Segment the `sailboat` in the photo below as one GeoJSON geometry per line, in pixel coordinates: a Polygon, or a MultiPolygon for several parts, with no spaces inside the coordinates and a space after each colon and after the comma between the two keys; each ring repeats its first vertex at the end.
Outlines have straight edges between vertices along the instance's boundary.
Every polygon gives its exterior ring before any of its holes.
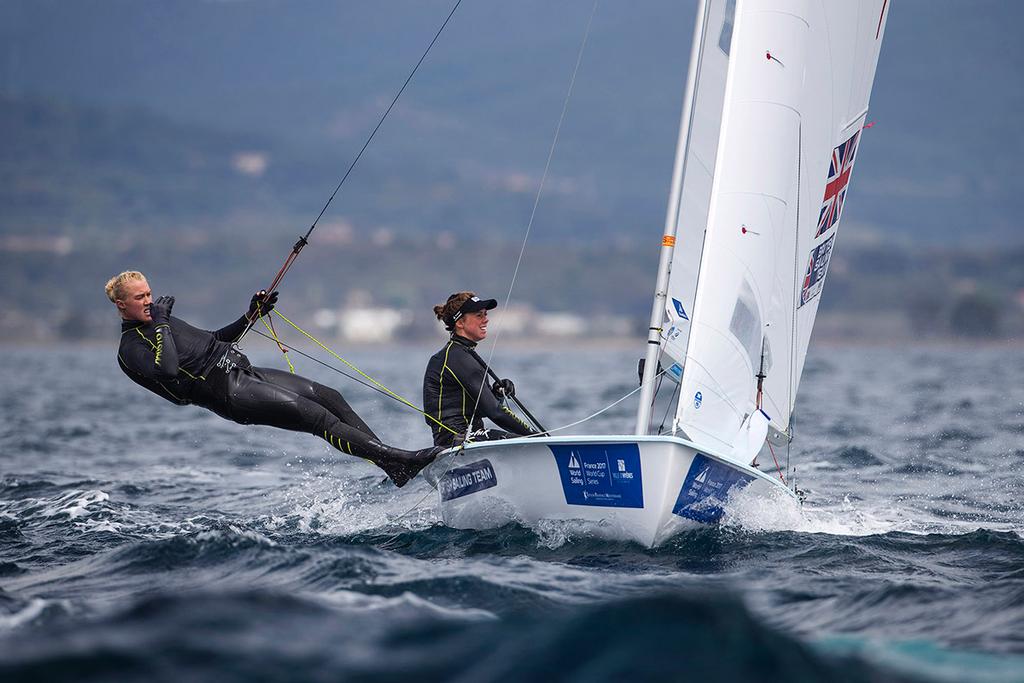
{"type": "Polygon", "coordinates": [[[546,436],[473,443],[442,455],[431,467],[444,523],[455,528],[482,529],[517,522],[533,526],[545,520],[581,521],[601,536],[654,546],[688,526],[720,522],[731,498],[739,494],[795,506],[799,494],[774,456],[773,445],[788,444],[796,396],[855,161],[858,156],[887,15],[888,0],[701,0],[698,9],[651,318],[634,435],[546,436]],[[654,389],[660,374],[678,383],[678,402],[669,434],[650,434],[654,389]]]}

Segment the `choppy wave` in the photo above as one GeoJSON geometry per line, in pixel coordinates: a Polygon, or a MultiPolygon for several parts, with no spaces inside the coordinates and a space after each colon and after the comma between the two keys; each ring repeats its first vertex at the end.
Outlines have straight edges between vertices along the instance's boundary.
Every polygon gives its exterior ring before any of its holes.
{"type": "Polygon", "coordinates": [[[597,681],[690,679],[712,681],[763,680],[848,681],[913,680],[910,676],[870,664],[858,655],[824,653],[762,625],[736,600],[718,592],[710,595],[676,591],[545,613],[520,612],[500,620],[482,611],[441,609],[408,593],[386,598],[338,593],[323,597],[249,591],[224,594],[156,595],[133,604],[130,608],[83,623],[57,625],[42,639],[29,632],[1,643],[0,673],[6,681],[157,680],[390,680],[394,679],[491,681],[559,679],[597,681]]]}
{"type": "MultiPolygon", "coordinates": [[[[469,532],[440,526],[431,490],[421,482],[396,490],[370,464],[337,455],[312,437],[236,425],[149,397],[118,375],[109,355],[70,354],[60,374],[69,391],[90,397],[70,419],[47,393],[46,362],[33,362],[33,377],[15,375],[8,427],[0,435],[0,680],[526,680],[935,680],[1022,681],[1024,644],[1024,461],[1019,436],[1024,417],[1024,363],[939,352],[905,354],[831,349],[811,359],[798,407],[797,438],[786,453],[808,498],[803,505],[733,495],[720,526],[686,530],[653,549],[598,538],[586,525],[561,521],[469,532]]],[[[561,389],[532,407],[561,424],[593,411],[632,380],[632,359],[593,357],[603,368],[630,367],[630,376],[588,373],[586,393],[561,389]]],[[[350,398],[367,420],[400,446],[423,445],[423,423],[358,393],[350,398]]],[[[422,367],[411,367],[411,354],[372,353],[358,361],[406,395],[414,395],[422,367]]],[[[546,352],[514,364],[523,387],[571,382],[574,356],[552,360],[546,352]]],[[[633,411],[627,405],[605,414],[611,431],[629,429],[633,411]]]]}

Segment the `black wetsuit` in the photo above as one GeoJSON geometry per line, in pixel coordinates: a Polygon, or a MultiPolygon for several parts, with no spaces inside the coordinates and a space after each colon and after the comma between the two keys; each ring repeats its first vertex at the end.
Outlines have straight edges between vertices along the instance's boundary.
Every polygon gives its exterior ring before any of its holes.
{"type": "Polygon", "coordinates": [[[175,317],[170,317],[169,324],[158,325],[124,320],[118,355],[119,366],[136,383],[179,405],[196,404],[237,423],[264,425],[316,435],[343,452],[368,459],[381,466],[400,487],[429,461],[424,453],[405,451],[382,444],[371,429],[352,409],[338,391],[303,377],[274,369],[255,367],[231,342],[241,335],[248,323],[244,316],[232,324],[213,332],[198,329],[175,317]],[[420,466],[410,468],[409,463],[420,466]]]}
{"type": "MultiPolygon", "coordinates": [[[[429,359],[423,382],[423,394],[425,418],[432,431],[435,445],[444,446],[461,443],[468,432],[478,432],[484,429],[483,417],[487,417],[504,430],[514,435],[527,435],[535,433],[533,429],[498,400],[486,382],[485,362],[475,353],[475,343],[458,335],[453,335],[447,344],[429,359]],[[441,422],[451,430],[440,427],[435,420],[441,422]],[[469,422],[472,415],[472,430],[469,422]]],[[[493,430],[489,430],[488,438],[511,436],[493,430]]]]}

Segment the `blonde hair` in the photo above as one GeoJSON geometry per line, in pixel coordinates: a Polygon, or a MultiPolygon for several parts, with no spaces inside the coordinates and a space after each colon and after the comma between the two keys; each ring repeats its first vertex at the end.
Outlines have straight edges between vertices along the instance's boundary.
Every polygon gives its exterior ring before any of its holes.
{"type": "Polygon", "coordinates": [[[145,276],[140,271],[125,271],[109,279],[105,287],[106,294],[111,302],[114,303],[123,296],[125,284],[130,281],[145,280],[145,276]]]}
{"type": "Polygon", "coordinates": [[[452,319],[466,301],[475,296],[475,292],[468,291],[455,293],[449,296],[447,300],[444,304],[434,306],[433,311],[438,320],[444,322],[447,330],[451,331],[455,328],[452,319]]]}

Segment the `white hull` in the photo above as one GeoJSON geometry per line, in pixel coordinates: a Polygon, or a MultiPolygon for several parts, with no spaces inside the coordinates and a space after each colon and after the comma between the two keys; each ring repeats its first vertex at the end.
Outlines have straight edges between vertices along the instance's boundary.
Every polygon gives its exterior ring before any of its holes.
{"type": "Polygon", "coordinates": [[[533,526],[544,520],[580,521],[600,537],[635,541],[651,547],[689,526],[718,523],[730,494],[741,489],[754,495],[797,498],[781,481],[757,469],[738,464],[686,440],[668,436],[630,436],[620,435],[529,438],[468,444],[463,450],[444,452],[425,474],[436,481],[443,523],[460,529],[489,529],[514,521],[533,526]]]}

